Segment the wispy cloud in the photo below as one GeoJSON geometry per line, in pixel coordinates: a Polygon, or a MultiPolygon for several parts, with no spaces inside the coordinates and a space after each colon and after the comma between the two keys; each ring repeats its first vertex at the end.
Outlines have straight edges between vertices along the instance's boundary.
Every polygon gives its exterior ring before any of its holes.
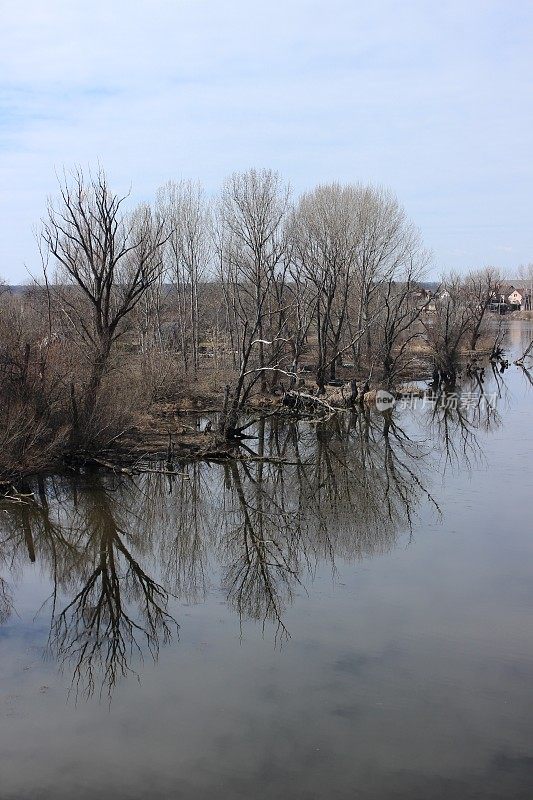
{"type": "Polygon", "coordinates": [[[351,0],[297,0],[259,4],[210,0],[153,0],[77,3],[63,0],[8,2],[2,6],[0,35],[0,209],[4,229],[0,242],[0,272],[20,280],[24,262],[34,264],[36,253],[31,231],[43,210],[46,195],[55,190],[55,170],[78,163],[103,163],[120,189],[132,183],[134,194],[148,198],[162,180],[181,175],[199,177],[212,192],[228,172],[255,164],[280,169],[298,190],[320,180],[372,180],[393,187],[436,255],[436,272],[445,266],[461,268],[466,251],[470,264],[499,260],[505,265],[532,259],[531,213],[533,100],[531,95],[533,8],[528,1],[430,4],[421,0],[402,4],[386,0],[372,6],[351,0]],[[513,251],[500,251],[501,241],[512,241],[513,251]]]}

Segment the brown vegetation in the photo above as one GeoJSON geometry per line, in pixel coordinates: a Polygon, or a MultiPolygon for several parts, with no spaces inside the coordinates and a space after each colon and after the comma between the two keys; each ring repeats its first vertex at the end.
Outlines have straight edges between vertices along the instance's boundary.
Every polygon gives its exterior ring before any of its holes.
{"type": "Polygon", "coordinates": [[[453,387],[463,353],[484,346],[487,308],[499,279],[494,270],[472,273],[464,279],[451,277],[435,300],[423,288],[421,281],[430,258],[399,202],[390,192],[370,186],[333,184],[316,187],[293,204],[289,189],[275,172],[251,170],[228,179],[217,202],[208,206],[198,185],[169,183],[158,192],[157,203],[127,210],[127,198],[113,193],[103,172],[86,176],[80,171],[61,184],[58,203],[50,203],[42,230],[43,280],[19,293],[4,291],[0,297],[0,398],[0,482],[67,462],[106,462],[110,453],[130,454],[130,463],[145,453],[166,451],[170,463],[177,453],[224,454],[245,432],[238,419],[244,409],[293,412],[303,405],[318,408],[354,408],[374,386],[392,390],[406,380],[428,376],[453,387]],[[219,411],[218,426],[187,419],[184,414],[219,411]]]}

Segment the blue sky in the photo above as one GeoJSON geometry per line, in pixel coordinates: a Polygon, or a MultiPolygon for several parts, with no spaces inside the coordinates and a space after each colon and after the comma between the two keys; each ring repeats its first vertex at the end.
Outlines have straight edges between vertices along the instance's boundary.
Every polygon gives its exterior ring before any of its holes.
{"type": "Polygon", "coordinates": [[[433,277],[446,270],[495,264],[511,272],[521,263],[533,262],[533,0],[447,2],[330,0],[249,2],[222,0],[93,0],[82,3],[75,0],[0,0],[0,276],[19,283],[40,265],[34,235],[48,195],[56,193],[56,173],[76,165],[104,165],[118,191],[131,189],[134,200],[152,199],[159,184],[171,178],[198,177],[212,194],[231,171],[267,165],[280,171],[297,192],[323,181],[367,181],[387,185],[395,191],[433,253],[433,277]]]}

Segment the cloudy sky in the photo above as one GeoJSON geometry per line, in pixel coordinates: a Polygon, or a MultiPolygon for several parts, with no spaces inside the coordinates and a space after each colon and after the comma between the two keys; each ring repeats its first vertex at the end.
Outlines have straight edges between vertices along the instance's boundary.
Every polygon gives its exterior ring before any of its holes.
{"type": "Polygon", "coordinates": [[[392,187],[434,253],[434,277],[443,271],[496,263],[512,272],[518,264],[533,261],[533,0],[445,0],[441,4],[428,0],[268,0],[90,0],[0,0],[0,275],[17,283],[39,267],[34,236],[48,196],[56,191],[56,174],[75,165],[104,165],[118,191],[131,187],[134,200],[152,199],[158,185],[170,178],[198,177],[213,194],[228,173],[254,166],[269,166],[281,171],[297,192],[318,182],[364,180],[392,187]]]}

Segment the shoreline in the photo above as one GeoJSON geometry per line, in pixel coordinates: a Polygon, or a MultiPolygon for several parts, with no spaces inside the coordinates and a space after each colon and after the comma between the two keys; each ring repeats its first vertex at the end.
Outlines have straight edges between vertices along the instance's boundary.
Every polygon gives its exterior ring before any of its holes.
{"type": "MultiPolygon", "coordinates": [[[[215,420],[207,419],[202,430],[202,418],[223,414],[223,395],[219,390],[205,393],[203,397],[192,391],[172,401],[157,400],[143,413],[139,413],[132,424],[99,450],[91,451],[78,450],[61,452],[46,465],[41,464],[39,468],[13,474],[0,480],[0,494],[8,491],[39,475],[83,469],[99,469],[117,474],[132,475],[150,472],[172,475],[179,471],[174,465],[194,461],[214,462],[276,460],[247,453],[241,448],[241,444],[254,438],[245,435],[227,439],[219,431],[215,420]]],[[[345,375],[333,385],[327,384],[325,396],[315,396],[316,384],[306,374],[307,382],[298,389],[253,396],[239,413],[242,419],[257,416],[243,427],[268,418],[297,421],[306,419],[325,420],[339,413],[381,413],[376,407],[376,393],[381,387],[379,381],[370,387],[360,375],[357,380],[362,389],[355,400],[349,396],[350,378],[345,375]],[[291,407],[286,402],[286,398],[291,396],[298,401],[291,407]]],[[[417,363],[390,392],[397,397],[423,397],[432,384],[430,366],[425,355],[417,352],[417,363]]],[[[489,364],[490,348],[482,347],[476,351],[466,350],[462,351],[463,369],[470,363],[474,365],[474,372],[465,374],[474,376],[482,363],[489,364]]]]}

